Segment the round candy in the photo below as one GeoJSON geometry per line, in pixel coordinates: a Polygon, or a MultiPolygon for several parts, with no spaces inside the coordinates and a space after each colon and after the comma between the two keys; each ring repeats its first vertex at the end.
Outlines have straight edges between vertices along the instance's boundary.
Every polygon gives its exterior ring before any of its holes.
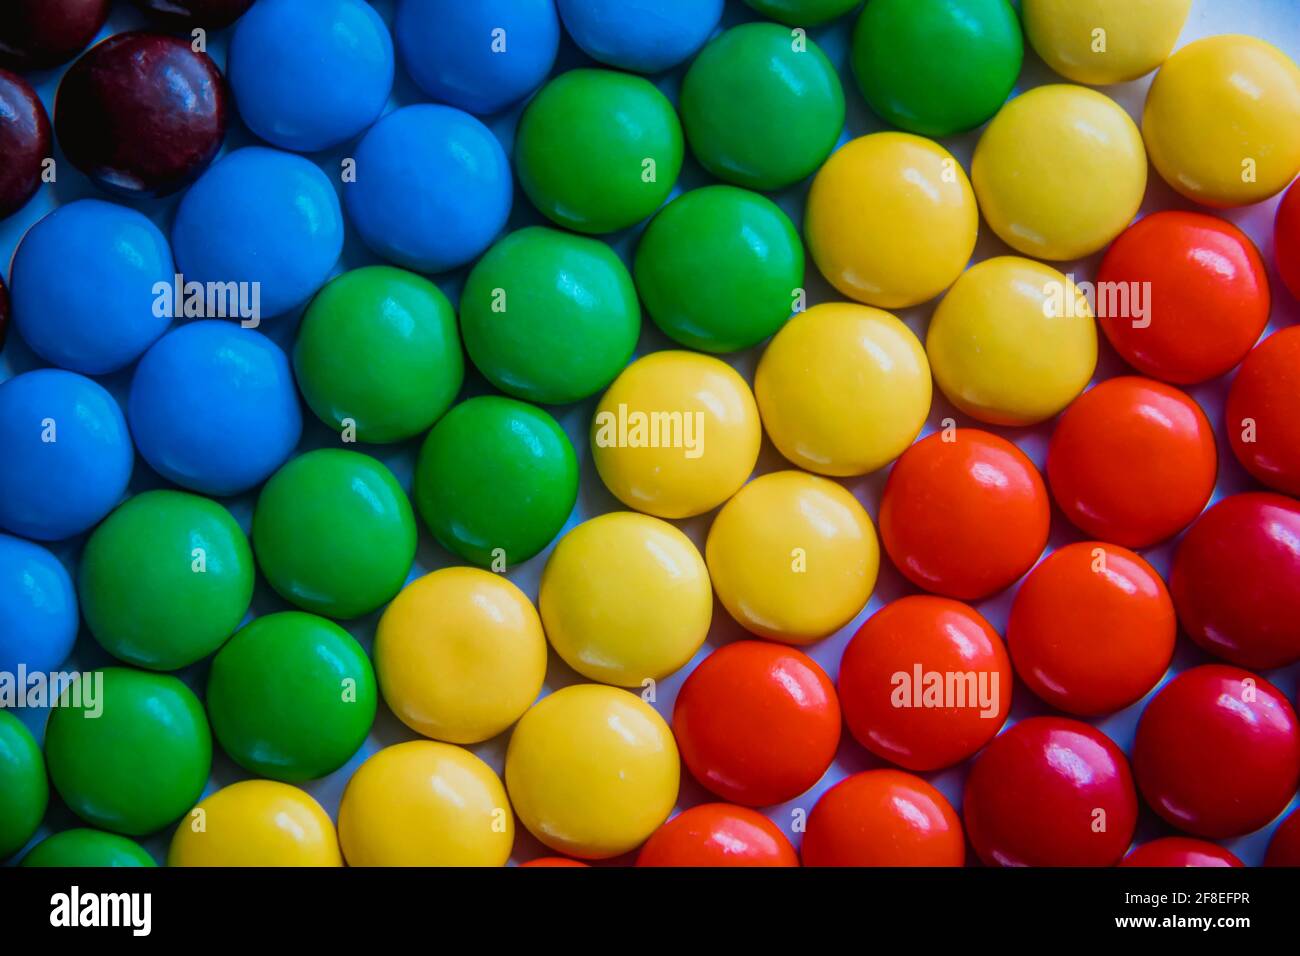
{"type": "Polygon", "coordinates": [[[1147,95],[1141,126],[1153,166],[1173,189],[1192,200],[1214,207],[1233,207],[1261,202],[1284,189],[1300,169],[1300,69],[1283,51],[1261,39],[1239,33],[1198,39],[1173,54],[1158,72],[1147,95]]]}
{"type": "Polygon", "coordinates": [[[708,635],[713,606],[713,594],[705,561],[689,538],[672,524],[634,512],[611,512],[594,518],[570,530],[560,541],[547,562],[540,583],[539,608],[547,636],[561,658],[574,670],[593,681],[640,688],[674,673],[692,658],[708,635]]]}
{"type": "Polygon", "coordinates": [[[994,115],[1006,100],[1016,82],[1023,59],[1023,42],[1016,10],[1005,0],[949,0],[943,3],[916,3],[911,0],[869,0],[855,27],[852,44],[852,65],[857,82],[871,110],[890,124],[923,136],[946,137],[977,127],[994,115]]]}
{"type": "Polygon", "coordinates": [[[1211,496],[1217,478],[1217,453],[1213,428],[1198,404],[1183,391],[1150,379],[1129,376],[1108,379],[1081,395],[1067,408],[1055,428],[1048,451],[1046,470],[1054,499],[1068,519],[1090,536],[1131,548],[1146,548],[1175,535],[1199,514],[1211,496]]]}
{"type": "Polygon", "coordinates": [[[321,806],[306,792],[282,782],[255,779],[236,782],[207,796],[179,824],[168,851],[167,865],[173,867],[284,867],[293,866],[338,867],[343,865],[334,824],[321,806]]]}
{"type": "Polygon", "coordinates": [[[381,689],[387,705],[408,727],[425,736],[460,744],[478,743],[501,734],[533,704],[542,688],[547,662],[546,637],[535,607],[515,585],[499,575],[477,569],[454,567],[435,571],[408,584],[383,613],[375,635],[374,654],[381,689]]]}
{"type": "Polygon", "coordinates": [[[248,147],[226,154],[204,173],[182,198],[170,231],[178,269],[188,284],[201,283],[205,292],[204,317],[237,317],[250,324],[288,312],[304,304],[324,283],[341,254],[344,235],[342,212],[333,185],[319,167],[303,157],[263,147],[248,147]]]}
{"type": "Polygon", "coordinates": [[[1300,497],[1300,328],[1294,326],[1274,332],[1247,356],[1229,390],[1225,410],[1227,436],[1237,460],[1259,481],[1293,497],[1300,497]]]}
{"type": "Polygon", "coordinates": [[[748,23],[731,28],[709,43],[694,61],[681,82],[680,109],[687,140],[697,160],[712,175],[748,188],[771,191],[793,185],[816,171],[836,145],[845,122],[845,98],[835,67],[816,44],[805,37],[793,38],[791,31],[771,23],[748,23]],[[763,104],[761,109],[749,108],[754,102],[763,104]]]}
{"type": "Polygon", "coordinates": [[[644,73],[657,73],[669,69],[687,59],[701,47],[721,18],[725,0],[556,0],[567,32],[587,55],[600,62],[623,69],[644,73]]]}
{"type": "Polygon", "coordinates": [[[518,865],[522,868],[588,868],[590,864],[562,857],[541,857],[518,865]]]}
{"type": "Polygon", "coordinates": [[[293,459],[273,475],[260,492],[253,519],[252,537],[258,563],[269,584],[285,599],[309,611],[340,619],[354,618],[379,608],[397,594],[410,571],[416,550],[417,532],[409,500],[389,469],[376,459],[358,452],[322,448],[293,459]]]}
{"type": "Polygon", "coordinates": [[[845,649],[837,685],[848,728],[859,743],[878,756],[913,771],[926,772],[951,766],[971,756],[996,735],[1008,716],[1012,696],[1013,676],[1007,652],[999,635],[977,611],[957,601],[926,595],[910,595],[891,602],[866,620],[845,649]]]}
{"type": "Polygon", "coordinates": [[[1193,384],[1221,375],[1239,363],[1258,339],[1269,319],[1270,293],[1264,263],[1250,239],[1234,225],[1216,217],[1193,212],[1166,210],[1145,217],[1125,231],[1109,248],[1098,269],[1098,288],[1109,291],[1105,303],[1097,302],[1102,330],[1121,357],[1145,375],[1175,384],[1193,384]]]}
{"type": "Polygon", "coordinates": [[[460,267],[479,256],[504,228],[512,207],[513,191],[509,161],[499,141],[483,123],[466,113],[448,106],[418,103],[386,115],[368,131],[356,149],[356,176],[344,183],[344,196],[350,220],[373,253],[415,272],[439,273],[460,267]]]}
{"type": "Polygon", "coordinates": [[[1264,861],[1264,866],[1275,867],[1300,867],[1300,810],[1295,810],[1275,830],[1268,847],[1264,861]]]}
{"type": "Polygon", "coordinates": [[[983,260],[962,275],[932,315],[925,346],[939,388],[958,410],[989,424],[1013,426],[1034,424],[1055,416],[1088,385],[1097,362],[1097,331],[1089,303],[1071,278],[1044,264],[1010,255],[983,260]]]}
{"type": "Polygon", "coordinates": [[[799,859],[788,839],[771,820],[750,808],[710,802],[687,809],[660,827],[642,847],[636,862],[637,867],[727,867],[738,866],[777,867],[798,867],[799,859]]]}
{"type": "Polygon", "coordinates": [[[622,690],[591,683],[567,686],[543,698],[522,717],[511,736],[505,762],[505,782],[519,818],[534,837],[553,850],[584,859],[603,859],[626,853],[643,843],[671,813],[679,792],[679,755],[672,733],[661,717],[641,698],[622,690]]]}
{"type": "Polygon", "coordinates": [[[378,118],[388,100],[394,78],[394,52],[388,29],[377,11],[363,0],[262,0],[241,18],[232,35],[228,55],[229,80],[243,120],[253,133],[277,147],[311,153],[332,147],[361,133],[378,118]]]}
{"type": "Polygon", "coordinates": [[[114,834],[87,828],[75,828],[51,835],[35,846],[23,859],[20,865],[24,867],[95,868],[104,867],[153,867],[157,865],[151,855],[133,840],[114,834]]]}
{"type": "Polygon", "coordinates": [[[804,228],[810,254],[825,278],[847,297],[882,308],[897,309],[925,303],[945,290],[965,269],[975,248],[979,215],[972,187],[958,161],[939,144],[907,133],[882,132],[855,139],[836,151],[816,175],[808,195],[804,228]]]}
{"type": "Polygon", "coordinates": [[[1084,718],[1112,713],[1138,701],[1158,683],[1168,667],[1174,651],[1177,623],[1170,596],[1157,572],[1138,555],[1117,545],[1078,541],[1054,552],[1032,570],[1015,595],[1007,628],[1007,642],[1019,676],[1033,692],[1055,708],[1084,718]]]}
{"type": "Polygon", "coordinates": [[[331,621],[293,610],[259,617],[238,631],[214,657],[208,676],[206,702],[215,738],[237,764],[260,776],[294,783],[323,777],[344,765],[360,748],[373,722],[377,706],[375,677],[370,660],[355,638],[331,621]]]}
{"type": "MultiPolygon", "coordinates": [[[[51,127],[44,105],[28,82],[16,74],[0,69],[0,153],[5,156],[5,165],[0,171],[0,221],[22,208],[41,185],[45,161],[51,157],[51,127]]],[[[0,345],[4,341],[0,329],[0,345]]]]}
{"type": "Polygon", "coordinates": [[[105,23],[109,12],[110,0],[7,0],[0,12],[0,66],[25,72],[49,69],[66,62],[87,46],[105,23]]]}
{"type": "Polygon", "coordinates": [[[6,859],[27,844],[41,824],[47,807],[49,792],[44,760],[40,747],[25,726],[7,710],[0,709],[0,860],[6,859]]]}
{"type": "Polygon", "coordinates": [[[193,50],[190,39],[132,31],[110,37],[77,61],[60,82],[56,104],[55,125],[59,143],[70,162],[104,189],[131,198],[171,194],[191,182],[214,160],[223,143],[227,120],[225,84],[220,71],[207,53],[193,50]]]}
{"type": "Polygon", "coordinates": [[[1277,209],[1274,228],[1274,253],[1279,273],[1293,297],[1300,299],[1300,188],[1294,184],[1287,191],[1277,209]]]}
{"type": "Polygon", "coordinates": [[[821,303],[792,318],[765,349],[755,374],[755,395],[766,432],[779,451],[796,466],[825,475],[848,477],[875,471],[897,457],[916,439],[929,413],[932,395],[931,376],[926,354],[915,334],[890,312],[850,303],[821,303]],[[809,369],[817,369],[818,388],[809,388],[809,369]]]}
{"type": "Polygon", "coordinates": [[[744,0],[747,5],[766,16],[791,26],[814,27],[841,16],[857,6],[860,0],[744,0]]]}
{"type": "MultiPolygon", "coordinates": [[[[683,162],[683,137],[679,120],[669,100],[644,78],[607,70],[577,69],[560,74],[545,85],[523,112],[516,131],[515,154],[519,183],[535,207],[558,225],[584,233],[609,233],[631,226],[651,215],[671,193],[683,162]]],[[[647,19],[642,17],[633,35],[645,35],[647,19]]]]}
{"type": "Polygon", "coordinates": [[[61,562],[44,547],[20,538],[0,533],[0,619],[6,623],[0,631],[0,674],[16,675],[21,666],[30,673],[54,671],[68,656],[74,645],[79,625],[77,596],[71,577],[61,562]]]}
{"type": "Polygon", "coordinates": [[[879,564],[879,547],[871,519],[856,498],[839,483],[791,470],[765,474],[746,485],[720,510],[709,531],[705,557],[719,601],[739,624],[759,636],[795,644],[808,644],[828,636],[850,621],[867,604],[876,581],[879,564]]]}
{"type": "Polygon", "coordinates": [[[213,29],[224,28],[234,22],[253,5],[254,0],[136,0],[137,4],[150,11],[157,17],[177,28],[191,29],[197,26],[213,29]]]}
{"type": "Polygon", "coordinates": [[[174,671],[210,655],[233,633],[248,610],[254,587],[254,558],[246,536],[227,509],[208,499],[177,491],[155,490],[131,497],[94,529],[82,552],[78,586],[87,626],[100,645],[120,660],[152,670],[174,671]]]}
{"type": "Polygon", "coordinates": [[[194,805],[207,782],[211,764],[211,736],[202,704],[190,689],[174,677],[125,668],[114,667],[81,675],[64,693],[48,719],[45,744],[51,782],[70,809],[93,826],[133,836],[153,833],[174,821],[194,805]]]}
{"type": "Polygon", "coordinates": [[[1300,661],[1300,547],[1300,501],[1270,493],[1246,493],[1223,498],[1198,519],[1178,545],[1170,576],[1170,588],[1179,619],[1186,633],[1206,651],[1241,666],[1264,670],[1300,661]]]}
{"type": "Polygon", "coordinates": [[[1278,815],[1294,795],[1300,775],[1300,736],[1295,711],[1280,691],[1269,682],[1249,672],[1221,665],[1203,665],[1184,672],[1165,685],[1147,706],[1137,726],[1133,755],[1136,777],[1146,802],[1169,823],[1195,835],[1217,839],[1237,836],[1257,830],[1278,815]]]}
{"type": "Polygon", "coordinates": [[[730,498],[750,476],[756,463],[761,442],[761,426],[756,403],[747,383],[732,367],[715,358],[682,351],[661,351],[642,357],[627,367],[607,390],[597,406],[591,429],[591,448],[596,468],[606,487],[625,505],[663,518],[680,519],[708,512],[730,498]]]}
{"type": "Polygon", "coordinates": [[[1191,0],[1144,0],[1136,3],[1131,0],[1024,0],[1022,6],[1026,36],[1033,48],[1051,69],[1074,82],[1095,85],[1109,85],[1136,80],[1160,66],[1172,51],[1191,8],[1191,0]]]}
{"type": "Polygon", "coordinates": [[[504,866],[509,857],[514,839],[514,817],[501,780],[489,766],[469,751],[449,744],[430,741],[410,741],[382,749],[361,765],[348,783],[338,811],[338,831],[344,857],[350,866],[504,866]]]}
{"type": "Polygon", "coordinates": [[[472,563],[498,571],[505,571],[535,556],[555,538],[571,514],[579,491],[578,464],[571,442],[555,419],[538,407],[501,396],[484,395],[460,403],[435,426],[423,443],[416,468],[413,497],[422,517],[442,547],[472,563]]]}
{"type": "Polygon", "coordinates": [[[841,711],[833,685],[821,666],[798,650],[766,642],[747,640],[727,644],[710,654],[690,673],[677,696],[672,722],[685,765],[704,787],[726,800],[748,806],[767,806],[786,802],[809,789],[824,775],[834,756],[840,739],[841,711]]]}
{"type": "Polygon", "coordinates": [[[1033,463],[1013,444],[993,434],[973,429],[944,430],[917,442],[898,459],[886,482],[879,510],[880,532],[886,552],[904,576],[921,588],[968,602],[981,599],[1007,588],[1034,565],[1047,543],[1051,511],[1046,487],[1033,463]]]}
{"type": "Polygon", "coordinates": [[[314,298],[299,327],[293,354],[294,375],[308,405],[323,422],[340,432],[350,427],[354,439],[371,444],[403,441],[427,430],[453,403],[463,383],[464,364],[454,309],[437,285],[420,276],[388,266],[370,266],[349,271],[330,281],[314,298]]]}
{"type": "Polygon", "coordinates": [[[890,768],[861,772],[843,780],[823,794],[810,812],[802,847],[803,865],[813,867],[898,867],[902,866],[961,867],[965,860],[965,843],[959,818],[946,798],[935,788],[919,777],[890,768]]]}
{"type": "Polygon", "coordinates": [[[301,413],[290,363],[280,347],[264,335],[229,321],[207,320],[181,325],[154,344],[137,366],[131,385],[128,410],[132,433],[142,456],[155,471],[179,485],[208,495],[225,496],[243,492],[261,483],[291,455],[301,435],[301,413]]]}
{"type": "Polygon", "coordinates": [[[121,369],[139,357],[167,328],[172,314],[172,287],[175,271],[167,239],[153,222],[136,210],[95,199],[82,199],[63,205],[39,221],[23,237],[14,256],[11,274],[13,323],[35,354],[55,365],[88,375],[102,375],[121,369]]]}
{"type": "Polygon", "coordinates": [[[685,346],[710,352],[732,352],[747,348],[772,335],[785,323],[804,287],[804,249],[794,225],[776,204],[758,194],[720,184],[691,191],[672,201],[651,220],[637,247],[634,268],[636,286],[654,323],[671,338],[685,346]]]}
{"type": "Polygon", "coordinates": [[[134,465],[134,451],[124,416],[113,397],[98,383],[73,373],[55,369],[39,369],[18,375],[0,385],[0,448],[5,449],[5,465],[0,470],[0,529],[35,540],[62,540],[90,529],[118,503],[126,490],[134,465]]]}
{"type": "Polygon", "coordinates": [[[492,247],[467,276],[460,300],[461,331],[471,360],[488,381],[515,397],[546,404],[565,404],[589,397],[609,384],[632,356],[640,331],[640,309],[632,277],[618,256],[603,242],[542,227],[529,227],[511,233],[492,247]]]}
{"type": "Polygon", "coordinates": [[[1240,867],[1244,865],[1233,853],[1215,844],[1205,841],[1182,837],[1163,837],[1134,848],[1118,865],[1122,867],[1240,867]]]}
{"type": "Polygon", "coordinates": [[[1103,732],[1078,721],[1053,717],[1036,717],[1019,722],[993,740],[975,761],[964,786],[963,813],[969,838],[980,859],[989,866],[1112,866],[1120,860],[1131,843],[1139,807],[1128,762],[1123,752],[1103,732]]]}
{"type": "Polygon", "coordinates": [[[526,96],[539,86],[550,72],[558,50],[560,31],[554,0],[478,0],[472,4],[456,0],[400,0],[395,16],[394,33],[404,66],[422,91],[437,100],[478,115],[494,114],[526,96]]]}
{"type": "Polygon", "coordinates": [[[1141,133],[1123,108],[1101,93],[1083,87],[1063,84],[1037,87],[1020,94],[1001,109],[982,134],[974,154],[971,177],[979,207],[990,227],[1005,243],[1027,255],[1048,260],[1070,260],[1085,257],[1104,248],[1134,219],[1146,188],[1147,164],[1141,133]]]}

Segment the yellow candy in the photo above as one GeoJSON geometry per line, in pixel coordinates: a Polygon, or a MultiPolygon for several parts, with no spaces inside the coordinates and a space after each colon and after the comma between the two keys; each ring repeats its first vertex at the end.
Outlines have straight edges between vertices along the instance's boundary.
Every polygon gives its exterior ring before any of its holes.
{"type": "Polygon", "coordinates": [[[685,351],[660,351],[633,362],[615,380],[600,401],[592,423],[591,444],[596,467],[607,488],[627,506],[662,518],[679,519],[710,511],[729,498],[752,474],[762,438],[757,407],[747,382],[727,364],[715,358],[685,351]]]}
{"type": "Polygon", "coordinates": [[[1222,35],[1199,40],[1174,53],[1159,71],[1149,91],[1143,115],[1142,128],[1152,162],[1169,185],[1188,198],[1210,206],[1231,207],[1259,202],[1284,189],[1300,169],[1300,70],[1286,54],[1263,40],[1241,35],[1222,35]]]}
{"type": "Polygon", "coordinates": [[[496,574],[473,568],[455,567],[436,571],[408,584],[385,610],[375,634],[374,656],[381,692],[392,711],[413,730],[428,737],[463,744],[484,741],[504,731],[535,701],[544,681],[547,659],[546,641],[541,621],[531,602],[513,583],[496,574]]]}
{"type": "Polygon", "coordinates": [[[1027,38],[1040,57],[1057,73],[1077,83],[1104,85],[1130,81],[1145,75],[1162,64],[1173,49],[1190,10],[1192,0],[1023,0],[1022,11],[1027,38]]]}
{"type": "Polygon", "coordinates": [[[849,491],[831,480],[792,470],[763,475],[747,485],[717,515],[706,542],[706,559],[719,601],[740,624],[757,635],[794,644],[807,644],[827,636],[849,622],[868,602],[880,567],[878,542],[870,517],[849,491]]]}
{"type": "Polygon", "coordinates": [[[769,344],[759,364],[755,379],[755,392],[764,426],[779,451],[797,466],[826,475],[849,476],[873,472],[898,456],[917,437],[928,415],[931,399],[931,376],[924,350],[913,332],[892,314],[870,307],[846,303],[819,304],[790,320],[769,344]]]}
{"type": "Polygon", "coordinates": [[[496,773],[473,753],[451,744],[423,740],[402,743],[380,750],[359,767],[348,784],[341,801],[338,820],[343,855],[351,866],[504,866],[511,852],[515,826],[506,792],[496,773]]]}
{"type": "Polygon", "coordinates": [[[526,828],[542,843],[568,855],[590,859],[610,858],[627,852],[642,844],[667,817],[677,800],[680,766],[674,737],[662,717],[639,697],[620,689],[587,683],[566,687],[542,699],[523,716],[512,734],[506,758],[505,778],[515,809],[526,828]]]}
{"type": "Polygon", "coordinates": [[[984,261],[971,268],[954,285],[932,316],[926,346],[936,383],[949,400],[963,412],[982,421],[999,425],[1025,425],[1042,421],[1058,413],[1088,385],[1097,361],[1097,330],[1088,302],[1070,278],[1044,264],[1010,255],[984,261]]]}
{"type": "Polygon", "coordinates": [[[322,807],[308,794],[295,786],[268,780],[255,779],[236,782],[206,797],[180,821],[167,854],[169,867],[277,867],[300,866],[337,867],[343,865],[334,825],[322,807]]]}
{"type": "Polygon", "coordinates": [[[713,600],[707,568],[697,548],[683,532],[663,520],[631,512],[603,514],[576,527],[561,539],[547,563],[541,580],[539,605],[547,636],[561,657],[572,668],[592,680],[624,686],[635,686],[670,675],[690,660],[708,636],[713,600]]]}
{"type": "Polygon", "coordinates": [[[816,175],[808,197],[804,223],[809,252],[823,275],[844,295],[870,305],[893,310],[927,302],[948,287],[968,264],[977,238],[978,212],[974,195],[964,170],[953,156],[932,140],[905,133],[883,132],[858,138],[837,149],[816,175]]]}
{"type": "Polygon", "coordinates": [[[992,120],[977,144],[971,169],[974,189],[987,222],[1005,243],[1028,255],[1055,261],[1085,257],[1103,248],[1131,222],[1142,201],[1147,178],[1147,161],[1138,127],[1119,105],[1100,93],[1084,87],[1060,84],[1033,88],[1010,101],[992,120]]]}

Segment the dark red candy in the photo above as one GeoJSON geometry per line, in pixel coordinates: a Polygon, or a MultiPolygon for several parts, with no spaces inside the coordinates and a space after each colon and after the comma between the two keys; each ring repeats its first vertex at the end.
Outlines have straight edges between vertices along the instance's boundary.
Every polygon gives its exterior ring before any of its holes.
{"type": "Polygon", "coordinates": [[[55,106],[55,127],[59,142],[70,162],[104,188],[125,196],[166,195],[191,183],[217,155],[225,135],[227,113],[225,84],[219,69],[206,53],[196,53],[186,39],[162,34],[133,32],[112,36],[90,50],[69,69],[60,85],[55,106]]]}
{"type": "Polygon", "coordinates": [[[91,42],[106,20],[110,5],[109,0],[0,0],[0,66],[25,72],[57,66],[71,59],[91,42]]]}
{"type": "Polygon", "coordinates": [[[20,76],[0,68],[0,189],[0,220],[22,207],[35,192],[41,183],[42,163],[51,153],[50,123],[44,107],[31,86],[20,76]]]}
{"type": "Polygon", "coordinates": [[[136,0],[138,5],[152,12],[170,25],[181,28],[203,27],[213,29],[223,28],[230,25],[252,6],[254,0],[136,0]]]}

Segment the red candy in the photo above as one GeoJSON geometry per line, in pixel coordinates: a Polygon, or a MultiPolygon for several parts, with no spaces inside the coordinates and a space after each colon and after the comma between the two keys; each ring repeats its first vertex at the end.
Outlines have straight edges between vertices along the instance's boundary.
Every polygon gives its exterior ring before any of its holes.
{"type": "MultiPolygon", "coordinates": [[[[1227,436],[1237,460],[1260,482],[1291,496],[1300,496],[1300,327],[1293,326],[1276,332],[1264,339],[1245,359],[1229,390],[1225,411],[1227,436]]],[[[1300,196],[1294,186],[1289,194],[1300,196]]]]}
{"type": "Polygon", "coordinates": [[[978,856],[989,866],[1111,866],[1118,862],[1130,845],[1137,818],[1137,797],[1128,763],[1122,751],[1102,732],[1079,721],[1050,717],[1024,719],[1000,735],[977,757],[967,779],[963,807],[967,832],[978,856]]]}
{"type": "Polygon", "coordinates": [[[1290,814],[1275,830],[1265,856],[1264,865],[1271,867],[1300,867],[1300,808],[1290,814]]]}
{"type": "Polygon", "coordinates": [[[530,868],[588,868],[589,864],[580,861],[562,857],[542,857],[524,863],[519,866],[530,868]]]}
{"type": "Polygon", "coordinates": [[[701,662],[685,681],[674,705],[673,728],[684,763],[700,783],[729,802],[750,806],[766,806],[781,803],[801,794],[818,781],[829,766],[838,746],[841,722],[840,707],[831,680],[810,657],[792,648],[761,641],[740,641],[720,647],[701,662]]]}
{"type": "Polygon", "coordinates": [[[930,435],[907,449],[894,465],[884,489],[878,520],[885,549],[898,569],[918,587],[961,600],[978,600],[1008,587],[1032,566],[1046,546],[1050,517],[1049,495],[1034,464],[1013,444],[991,433],[973,429],[957,429],[930,435]]]}
{"type": "Polygon", "coordinates": [[[837,683],[846,722],[854,737],[871,752],[912,771],[929,771],[951,766],[972,755],[994,737],[1004,723],[1010,707],[1013,677],[1007,652],[999,635],[978,612],[966,605],[946,598],[915,594],[892,602],[865,621],[845,650],[837,683]]]}
{"type": "Polygon", "coordinates": [[[110,5],[109,0],[4,0],[0,5],[0,66],[22,71],[47,69],[65,63],[88,45],[106,21],[110,5]]]}
{"type": "Polygon", "coordinates": [[[0,158],[0,220],[23,207],[40,186],[44,162],[51,154],[51,128],[44,106],[27,80],[0,68],[0,158]]]}
{"type": "Polygon", "coordinates": [[[1286,286],[1294,297],[1300,300],[1300,181],[1292,183],[1279,204],[1274,227],[1274,249],[1277,266],[1286,286]]]}
{"type": "Polygon", "coordinates": [[[1151,841],[1134,849],[1119,865],[1123,867],[1243,867],[1241,860],[1228,850],[1210,842],[1183,837],[1166,837],[1151,841]]]}
{"type": "Polygon", "coordinates": [[[1178,389],[1153,380],[1136,377],[1121,377],[1102,382],[1076,399],[1064,412],[1051,439],[1046,470],[1053,496],[1067,518],[1090,536],[1132,548],[1145,548],[1174,535],[1198,515],[1213,492],[1217,471],[1217,454],[1212,426],[1196,402],[1178,389]]]}
{"type": "Polygon", "coordinates": [[[637,867],[730,867],[735,866],[794,867],[799,865],[799,859],[788,839],[771,820],[752,809],[713,802],[690,808],[662,825],[642,847],[636,863],[637,867]]]}
{"type": "Polygon", "coordinates": [[[963,866],[966,857],[960,819],[942,793],[920,778],[898,770],[885,769],[862,772],[847,778],[825,792],[809,814],[801,852],[805,867],[880,866],[963,866]]]}
{"type": "Polygon", "coordinates": [[[1300,736],[1293,707],[1272,684],[1249,672],[1221,665],[1203,665],[1176,676],[1149,703],[1138,724],[1133,754],[1137,782],[1148,804],[1167,821],[1191,834],[1218,839],[1249,833],[1265,825],[1283,809],[1295,793],[1300,773],[1300,736]]]}

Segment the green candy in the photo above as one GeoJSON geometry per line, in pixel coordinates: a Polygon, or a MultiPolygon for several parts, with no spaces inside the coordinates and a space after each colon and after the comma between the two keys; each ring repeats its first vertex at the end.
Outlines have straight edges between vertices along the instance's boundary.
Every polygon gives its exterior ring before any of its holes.
{"type": "Polygon", "coordinates": [[[320,448],[289,461],[268,480],[259,495],[253,519],[253,546],[265,578],[283,598],[311,612],[345,620],[369,613],[390,600],[402,587],[414,560],[417,535],[411,504],[389,469],[377,459],[355,451],[320,448]]]}
{"type": "Polygon", "coordinates": [[[76,828],[51,835],[31,850],[19,865],[26,867],[87,868],[135,867],[155,867],[157,862],[135,841],[119,835],[86,828],[76,828]]]}
{"type": "MultiPolygon", "coordinates": [[[[748,6],[765,15],[788,25],[810,27],[820,25],[848,12],[859,4],[862,0],[745,0],[748,6]]],[[[930,2],[930,0],[916,0],[916,2],[930,2]]]]}
{"type": "Polygon", "coordinates": [[[669,196],[684,161],[681,125],[670,101],[645,78],[611,70],[579,69],[560,74],[543,87],[523,112],[517,128],[515,144],[516,168],[521,186],[537,209],[559,225],[581,232],[601,235],[631,226],[651,215],[669,196]]]}
{"type": "Polygon", "coordinates": [[[296,611],[278,613],[258,618],[237,632],[215,657],[209,675],[206,700],[214,734],[224,750],[241,766],[263,777],[294,783],[318,778],[341,768],[362,745],[376,715],[377,695],[374,672],[368,656],[354,638],[335,623],[320,617],[296,611]]]}
{"type": "Polygon", "coordinates": [[[752,346],[776,332],[792,314],[796,296],[804,281],[804,252],[797,230],[780,207],[761,195],[731,186],[710,186],[683,194],[658,213],[644,232],[634,262],[635,282],[652,320],[671,338],[689,347],[711,352],[732,352],[752,346]]]}
{"type": "Polygon", "coordinates": [[[467,276],[460,302],[461,329],[469,356],[480,372],[499,389],[518,398],[544,404],[563,404],[577,401],[603,390],[624,367],[634,351],[640,333],[640,310],[635,285],[625,265],[604,242],[543,227],[529,227],[510,234],[492,247],[467,276]]]}
{"type": "Polygon", "coordinates": [[[535,556],[557,535],[573,509],[578,489],[578,468],[574,450],[566,434],[549,414],[531,405],[498,396],[482,396],[460,403],[431,430],[420,452],[415,479],[415,500],[422,516],[443,548],[477,565],[502,570],[535,556]]]}
{"type": "Polygon", "coordinates": [[[453,307],[438,287],[419,275],[389,266],[372,266],[349,271],[333,279],[319,292],[306,311],[298,333],[293,358],[296,377],[307,404],[323,422],[340,432],[351,422],[358,440],[369,443],[389,443],[407,439],[428,429],[451,406],[463,382],[464,364],[453,307]]]}
{"type": "Polygon", "coordinates": [[[80,677],[79,681],[102,681],[91,699],[84,688],[69,688],[52,711],[46,728],[46,753],[53,785],[70,809],[93,826],[132,836],[154,833],[181,817],[195,805],[208,779],[212,753],[208,723],[198,698],[176,677],[125,668],[112,667],[80,677]],[[74,706],[74,693],[82,695],[79,706],[74,706]]]}
{"type": "Polygon", "coordinates": [[[790,30],[771,23],[749,23],[730,29],[709,43],[694,61],[683,80],[680,101],[687,138],[698,161],[714,176],[752,189],[777,190],[798,182],[815,172],[835,148],[845,122],[845,99],[837,71],[817,45],[805,37],[793,37],[790,30]]]}
{"type": "Polygon", "coordinates": [[[859,87],[872,110],[886,121],[905,130],[929,137],[945,137],[977,127],[994,115],[1005,102],[1018,77],[1023,58],[1023,39],[1017,15],[1007,0],[944,0],[935,3],[912,0],[869,0],[852,35],[852,65],[859,87]]]}
{"type": "Polygon", "coordinates": [[[30,732],[16,717],[4,710],[0,710],[0,861],[11,856],[25,845],[39,827],[47,808],[49,792],[44,760],[39,747],[30,732]]]}
{"type": "Polygon", "coordinates": [[[91,633],[108,652],[127,663],[154,670],[175,670],[208,656],[233,633],[249,608],[254,586],[254,561],[247,537],[228,510],[214,501],[192,494],[167,489],[138,494],[117,508],[89,537],[82,555],[78,586],[82,610],[91,633]]]}

